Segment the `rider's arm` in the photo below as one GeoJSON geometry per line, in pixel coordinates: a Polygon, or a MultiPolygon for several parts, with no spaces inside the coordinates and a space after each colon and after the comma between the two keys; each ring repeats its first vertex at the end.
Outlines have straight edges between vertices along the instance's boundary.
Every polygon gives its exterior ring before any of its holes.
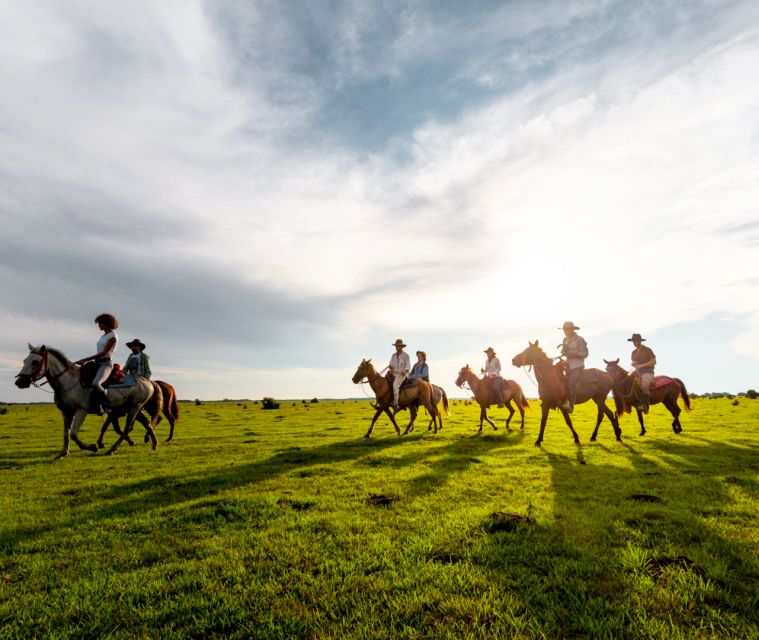
{"type": "Polygon", "coordinates": [[[84,358],[77,361],[73,364],[82,364],[89,361],[104,357],[107,355],[116,342],[116,338],[112,336],[108,341],[102,351],[95,354],[95,355],[84,358]]]}

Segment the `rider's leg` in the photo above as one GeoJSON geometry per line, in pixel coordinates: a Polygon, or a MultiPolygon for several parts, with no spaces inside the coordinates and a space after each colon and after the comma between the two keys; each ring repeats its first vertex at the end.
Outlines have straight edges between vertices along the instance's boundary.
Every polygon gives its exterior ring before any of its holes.
{"type": "Polygon", "coordinates": [[[101,411],[108,402],[106,390],[102,385],[108,378],[113,368],[113,365],[109,363],[101,364],[92,382],[92,387],[94,392],[100,395],[98,401],[101,407],[101,411]]]}
{"type": "Polygon", "coordinates": [[[583,370],[582,366],[567,370],[567,377],[568,395],[565,407],[569,413],[573,412],[574,405],[576,401],[576,387],[583,370]]]}
{"type": "Polygon", "coordinates": [[[641,409],[646,415],[649,411],[650,399],[650,387],[653,381],[654,375],[650,373],[640,375],[641,383],[641,389],[642,393],[641,402],[641,409]]]}

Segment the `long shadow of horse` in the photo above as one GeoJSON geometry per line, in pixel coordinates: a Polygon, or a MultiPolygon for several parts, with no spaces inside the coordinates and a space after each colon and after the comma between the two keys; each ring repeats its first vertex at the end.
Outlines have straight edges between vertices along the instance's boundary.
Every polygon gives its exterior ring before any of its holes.
{"type": "Polygon", "coordinates": [[[80,504],[76,511],[52,526],[23,526],[9,532],[4,542],[11,546],[17,542],[48,534],[57,529],[64,529],[82,522],[95,522],[117,516],[139,515],[205,497],[209,497],[231,489],[252,485],[298,470],[305,474],[309,468],[355,460],[403,445],[407,442],[400,438],[369,440],[351,440],[310,448],[290,447],[279,451],[262,460],[238,465],[230,465],[208,469],[194,476],[172,474],[131,482],[127,480],[114,486],[88,491],[88,504],[80,504]]]}
{"type": "Polygon", "coordinates": [[[755,476],[758,463],[755,449],[716,442],[692,443],[657,441],[646,444],[656,452],[649,456],[626,444],[624,450],[608,450],[615,455],[626,455],[633,467],[588,464],[579,448],[577,456],[547,454],[554,500],[553,521],[549,524],[519,525],[509,532],[495,531],[475,559],[488,567],[493,581],[508,592],[531,594],[519,602],[530,635],[553,637],[639,637],[645,628],[654,637],[661,629],[659,617],[667,617],[675,635],[684,635],[728,621],[723,633],[746,638],[757,632],[756,596],[759,577],[756,550],[749,542],[731,537],[724,521],[737,517],[753,522],[754,512],[736,510],[735,487],[757,498],[755,476]],[[729,470],[723,466],[725,460],[732,461],[729,470]]]}

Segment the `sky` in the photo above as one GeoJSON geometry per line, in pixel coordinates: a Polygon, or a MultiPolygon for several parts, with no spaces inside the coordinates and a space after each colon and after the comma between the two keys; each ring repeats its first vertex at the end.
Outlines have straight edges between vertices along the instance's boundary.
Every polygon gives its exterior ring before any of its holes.
{"type": "Polygon", "coordinates": [[[57,347],[73,360],[96,353],[96,314],[111,312],[120,320],[118,362],[129,356],[124,343],[136,336],[146,343],[155,378],[168,380],[184,399],[361,397],[370,391],[350,381],[363,357],[385,367],[397,338],[428,353],[431,378],[453,397],[466,395],[452,384],[461,366],[482,367],[489,345],[497,351],[505,376],[536,396],[533,382],[509,362],[535,338],[554,356],[564,320],[577,323],[590,348],[586,366],[603,368],[603,358],[629,364],[632,332],[642,333],[658,357],[657,373],[680,377],[691,392],[759,390],[759,3],[750,0],[629,2],[621,0],[327,2],[157,0],[142,2],[5,0],[0,9],[0,402],[49,402],[47,393],[13,386],[30,344],[57,347]]]}

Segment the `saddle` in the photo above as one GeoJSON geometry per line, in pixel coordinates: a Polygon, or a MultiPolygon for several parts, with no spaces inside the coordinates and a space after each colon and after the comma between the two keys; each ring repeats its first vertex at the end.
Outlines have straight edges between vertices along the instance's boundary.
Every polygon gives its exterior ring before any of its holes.
{"type": "MultiPolygon", "coordinates": [[[[415,379],[406,378],[402,383],[400,388],[403,389],[409,388],[418,385],[419,379],[413,378],[415,379]]],[[[392,387],[395,377],[393,373],[388,372],[385,377],[392,387]]]]}
{"type": "MultiPolygon", "coordinates": [[[[100,365],[94,362],[87,362],[80,367],[80,385],[84,388],[90,388],[100,365]]],[[[105,387],[124,383],[126,375],[121,369],[120,364],[114,364],[111,372],[108,378],[103,385],[105,387]]]]}
{"type": "Polygon", "coordinates": [[[499,404],[503,402],[502,395],[503,391],[508,389],[509,386],[507,381],[502,378],[496,378],[497,382],[494,383],[489,380],[488,381],[490,392],[490,404],[499,404]]]}
{"type": "Polygon", "coordinates": [[[653,382],[650,387],[650,389],[654,389],[672,384],[673,380],[666,376],[655,376],[653,382]]]}

